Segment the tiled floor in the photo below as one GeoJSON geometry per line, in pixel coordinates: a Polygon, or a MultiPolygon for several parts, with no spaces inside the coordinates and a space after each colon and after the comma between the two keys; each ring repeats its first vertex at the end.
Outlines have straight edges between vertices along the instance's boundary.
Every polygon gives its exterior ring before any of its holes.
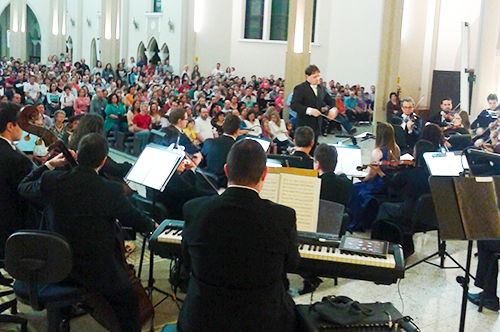
{"type": "MultiPolygon", "coordinates": [[[[458,331],[462,296],[462,289],[456,281],[456,277],[464,273],[459,269],[443,269],[424,263],[406,272],[405,277],[397,284],[385,286],[363,281],[339,279],[339,286],[334,286],[333,280],[325,279],[313,295],[312,301],[317,301],[326,295],[344,295],[361,302],[392,302],[395,307],[405,315],[411,316],[423,332],[439,332],[458,331]]],[[[468,303],[467,310],[466,331],[500,331],[500,320],[497,313],[485,309],[482,313],[477,312],[477,307],[468,303]]],[[[436,232],[430,232],[426,234],[419,234],[414,237],[415,247],[415,254],[408,259],[407,265],[436,251],[437,245],[436,232]]],[[[178,306],[169,298],[156,308],[156,316],[154,322],[155,331],[160,331],[165,324],[175,322],[178,314],[178,306]]],[[[45,331],[45,312],[35,313],[28,307],[19,305],[20,314],[30,320],[29,330],[34,332],[45,331]]],[[[155,256],[155,268],[154,275],[158,288],[169,289],[168,278],[169,261],[155,256]]],[[[88,315],[71,321],[72,331],[87,331],[104,332],[105,330],[101,327],[88,315]]],[[[467,242],[449,241],[447,245],[447,252],[464,266],[466,261],[467,242]]],[[[368,162],[370,152],[373,147],[374,141],[370,140],[358,143],[363,149],[363,162],[368,162]]],[[[296,290],[302,287],[302,279],[296,275],[289,275],[292,289],[296,290]]],[[[138,267],[141,243],[139,239],[136,243],[138,247],[129,260],[138,267]]],[[[306,304],[311,302],[311,295],[304,295],[293,298],[297,304],[306,304]]],[[[149,254],[146,256],[142,279],[146,285],[148,270],[149,254]]],[[[19,331],[15,326],[0,326],[0,331],[19,331]]],[[[471,272],[475,273],[477,259],[473,257],[471,272]]],[[[454,266],[451,260],[447,258],[445,266],[454,266]]],[[[331,142],[336,139],[330,135],[325,141],[331,142]]],[[[155,303],[162,298],[155,292],[155,303]]],[[[472,286],[472,292],[479,291],[472,286]]],[[[149,324],[143,330],[148,332],[149,324]]],[[[369,234],[358,234],[363,237],[369,234]]],[[[118,162],[120,157],[115,156],[118,162]]],[[[432,260],[437,263],[438,259],[432,260]]]]}

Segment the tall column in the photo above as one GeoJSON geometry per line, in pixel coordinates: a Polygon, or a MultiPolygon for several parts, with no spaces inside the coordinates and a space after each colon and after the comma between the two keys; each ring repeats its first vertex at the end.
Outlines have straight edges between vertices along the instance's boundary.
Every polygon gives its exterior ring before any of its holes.
{"type": "Polygon", "coordinates": [[[374,122],[386,122],[386,105],[390,92],[395,91],[398,84],[399,60],[399,56],[401,45],[401,34],[403,11],[403,6],[404,0],[385,0],[383,5],[382,26],[380,45],[379,64],[379,69],[376,94],[374,118],[374,122]]]}
{"type": "Polygon", "coordinates": [[[476,79],[476,83],[473,89],[471,108],[471,118],[475,119],[482,109],[485,109],[487,105],[486,99],[488,94],[497,92],[499,76],[499,56],[497,55],[498,49],[500,26],[500,17],[498,14],[500,11],[500,0],[483,0],[482,2],[479,23],[478,41],[475,70],[476,79]]]}
{"type": "Polygon", "coordinates": [[[74,57],[74,61],[78,61],[82,58],[86,59],[86,62],[90,67],[89,62],[89,55],[83,55],[83,26],[85,19],[83,16],[83,0],[78,0],[77,6],[78,10],[77,14],[76,23],[77,31],[76,38],[73,38],[74,57]]]}
{"type": "Polygon", "coordinates": [[[129,28],[131,24],[130,15],[130,0],[125,0],[122,2],[121,25],[120,39],[121,47],[121,51],[120,53],[127,63],[129,62],[129,59],[132,54],[129,54],[129,28]]]}
{"type": "Polygon", "coordinates": [[[432,83],[433,71],[436,67],[437,48],[439,28],[440,16],[441,0],[429,0],[428,4],[427,13],[426,32],[423,57],[422,74],[421,86],[419,99],[423,97],[422,101],[419,108],[430,108],[430,99],[432,87],[432,83]]]}
{"type": "Polygon", "coordinates": [[[50,33],[49,44],[51,49],[50,54],[55,54],[58,56],[62,53],[66,54],[66,28],[67,24],[66,17],[66,0],[50,0],[50,33]]]}
{"type": "Polygon", "coordinates": [[[120,48],[119,41],[121,33],[120,31],[121,17],[121,0],[102,0],[102,1],[100,32],[100,59],[103,64],[111,63],[114,69],[120,60],[120,48]]]}
{"type": "MultiPolygon", "coordinates": [[[[310,48],[312,31],[313,5],[313,0],[290,0],[289,5],[288,32],[285,75],[285,96],[292,92],[294,87],[305,79],[304,69],[310,64],[310,48]]],[[[288,109],[284,110],[284,118],[288,121],[288,109]]]]}
{"type": "Polygon", "coordinates": [[[12,0],[10,4],[10,37],[9,35],[10,43],[10,56],[16,58],[21,58],[22,60],[26,60],[26,40],[27,36],[26,35],[27,13],[26,0],[12,0]]]}

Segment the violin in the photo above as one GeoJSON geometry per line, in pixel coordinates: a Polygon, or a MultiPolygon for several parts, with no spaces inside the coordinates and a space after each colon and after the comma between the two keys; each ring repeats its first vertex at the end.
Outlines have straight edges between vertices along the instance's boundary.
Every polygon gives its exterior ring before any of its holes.
{"type": "Polygon", "coordinates": [[[366,164],[359,166],[356,167],[357,171],[362,171],[371,166],[379,166],[382,168],[394,170],[399,170],[411,167],[414,167],[414,162],[411,160],[395,160],[391,161],[385,160],[387,161],[382,161],[374,163],[366,164]]]}
{"type": "Polygon", "coordinates": [[[39,110],[34,106],[26,106],[22,108],[17,121],[21,129],[31,134],[38,136],[45,144],[50,152],[57,148],[61,151],[71,167],[76,167],[77,163],[68,149],[65,145],[63,141],[58,138],[54,133],[47,129],[36,125],[32,123],[32,119],[33,119],[39,116],[39,110]]]}

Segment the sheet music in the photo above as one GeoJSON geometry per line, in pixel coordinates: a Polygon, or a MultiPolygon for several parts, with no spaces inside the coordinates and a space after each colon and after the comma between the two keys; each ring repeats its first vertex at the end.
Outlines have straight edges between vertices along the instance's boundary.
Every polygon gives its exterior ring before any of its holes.
{"type": "Polygon", "coordinates": [[[177,153],[147,146],[141,154],[139,158],[127,176],[126,179],[157,190],[162,190],[162,187],[167,181],[176,169],[179,161],[183,156],[177,153]]]}
{"type": "Polygon", "coordinates": [[[356,167],[362,165],[361,149],[357,148],[337,146],[334,145],[336,148],[338,154],[337,165],[334,173],[340,174],[338,173],[344,173],[349,176],[359,177],[363,176],[363,172],[357,170],[356,167]]]}
{"type": "Polygon", "coordinates": [[[279,203],[292,208],[296,211],[297,223],[297,231],[313,232],[317,232],[320,193],[321,183],[321,179],[317,178],[282,173],[280,178],[279,203]]]}
{"type": "Polygon", "coordinates": [[[274,174],[268,173],[263,183],[263,186],[260,192],[260,197],[263,199],[268,199],[272,201],[273,202],[278,203],[279,190],[280,182],[280,174],[274,174]]]}

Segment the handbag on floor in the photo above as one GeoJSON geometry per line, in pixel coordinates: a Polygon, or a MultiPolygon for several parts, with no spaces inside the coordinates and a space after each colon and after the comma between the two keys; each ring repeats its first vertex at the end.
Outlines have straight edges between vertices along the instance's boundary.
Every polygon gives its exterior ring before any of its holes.
{"type": "Polygon", "coordinates": [[[299,332],[343,332],[385,331],[390,332],[397,331],[418,332],[419,330],[412,322],[411,317],[403,317],[395,307],[390,302],[384,303],[377,302],[373,303],[360,303],[344,296],[327,296],[320,301],[310,305],[297,305],[296,309],[299,322],[299,332]]]}

